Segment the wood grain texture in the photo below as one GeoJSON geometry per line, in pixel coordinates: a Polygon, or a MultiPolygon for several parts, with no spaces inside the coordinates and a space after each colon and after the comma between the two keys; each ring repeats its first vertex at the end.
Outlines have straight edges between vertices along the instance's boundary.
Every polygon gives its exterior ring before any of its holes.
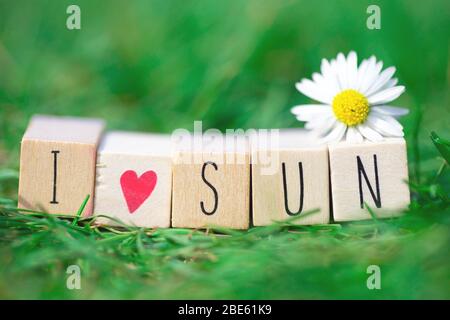
{"type": "Polygon", "coordinates": [[[371,219],[369,212],[364,206],[364,202],[373,209],[377,217],[389,217],[400,214],[400,210],[407,207],[410,202],[410,192],[407,184],[408,176],[406,145],[404,139],[390,139],[377,143],[367,142],[359,144],[352,144],[344,142],[329,145],[333,211],[334,221],[346,221],[371,219]]]}
{"type": "MultiPolygon", "coordinates": [[[[172,167],[170,136],[166,135],[119,132],[109,132],[104,137],[98,151],[95,205],[94,209],[95,215],[104,215],[119,220],[127,225],[141,227],[170,227],[171,215],[172,167]],[[127,171],[133,171],[137,179],[132,178],[130,184],[122,186],[121,182],[127,171]],[[145,180],[145,174],[156,175],[156,182],[145,180]],[[128,207],[131,202],[132,208],[128,207]]],[[[114,220],[101,217],[97,219],[98,224],[115,226],[120,224],[114,220]]]]}
{"type": "Polygon", "coordinates": [[[235,149],[227,147],[217,143],[204,143],[201,150],[189,151],[184,143],[182,150],[177,150],[175,154],[173,177],[173,192],[172,227],[195,228],[204,228],[210,226],[218,226],[239,229],[248,229],[250,212],[249,204],[250,182],[250,157],[247,140],[239,138],[235,149]]]}
{"type": "Polygon", "coordinates": [[[92,213],[94,188],[96,155],[98,143],[104,128],[104,122],[100,120],[69,117],[39,116],[33,116],[22,140],[21,146],[18,208],[57,214],[75,215],[87,195],[91,195],[82,215],[88,216],[92,213]]]}
{"type": "Polygon", "coordinates": [[[308,214],[294,221],[294,223],[303,225],[320,224],[327,224],[330,218],[329,187],[328,151],[326,146],[321,145],[304,130],[281,130],[277,145],[272,145],[267,148],[260,146],[252,139],[252,199],[253,225],[258,226],[268,225],[276,221],[280,221],[295,216],[304,214],[312,210],[318,209],[319,211],[308,214]],[[272,163],[269,167],[268,162],[260,159],[270,159],[272,163]],[[271,167],[271,172],[262,170],[271,167]],[[282,174],[284,165],[285,175],[282,174]]]}

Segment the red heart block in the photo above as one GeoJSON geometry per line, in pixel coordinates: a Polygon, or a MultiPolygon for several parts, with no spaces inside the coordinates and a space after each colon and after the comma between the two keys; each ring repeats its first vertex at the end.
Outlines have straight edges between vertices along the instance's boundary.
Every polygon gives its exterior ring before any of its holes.
{"type": "Polygon", "coordinates": [[[152,193],[156,185],[157,181],[157,176],[155,172],[151,170],[143,173],[139,178],[134,170],[126,170],[121,176],[120,180],[122,191],[128,207],[130,213],[134,213],[146,200],[152,193]]]}

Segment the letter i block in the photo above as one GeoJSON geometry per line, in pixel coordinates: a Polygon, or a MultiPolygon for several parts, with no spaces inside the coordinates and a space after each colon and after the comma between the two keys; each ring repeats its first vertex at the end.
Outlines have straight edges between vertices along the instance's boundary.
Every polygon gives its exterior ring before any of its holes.
{"type": "Polygon", "coordinates": [[[97,162],[97,172],[94,214],[103,216],[98,217],[97,222],[102,225],[118,225],[123,224],[140,227],[170,227],[171,194],[172,186],[172,159],[171,140],[169,135],[147,134],[119,132],[111,132],[106,134],[99,147],[97,162]]]}
{"type": "Polygon", "coordinates": [[[59,214],[75,215],[85,199],[89,194],[90,198],[85,207],[83,215],[87,216],[92,214],[96,156],[97,148],[104,126],[103,121],[94,119],[86,119],[67,117],[41,116],[34,116],[31,120],[22,140],[21,147],[18,207],[35,211],[59,214]]]}
{"type": "Polygon", "coordinates": [[[359,144],[352,144],[345,142],[336,143],[329,146],[331,178],[333,210],[334,221],[345,221],[371,219],[371,216],[365,205],[372,209],[377,217],[389,217],[401,214],[401,210],[407,207],[410,202],[410,195],[408,185],[408,174],[406,148],[405,139],[392,138],[378,143],[366,142],[359,144]]]}
{"type": "Polygon", "coordinates": [[[270,224],[274,221],[284,220],[296,216],[301,216],[292,223],[304,225],[325,224],[330,220],[328,154],[326,145],[319,145],[316,140],[304,130],[281,130],[277,140],[266,139],[261,135],[252,137],[252,183],[253,223],[256,227],[270,224]]]}
{"type": "Polygon", "coordinates": [[[185,137],[185,141],[175,143],[175,149],[173,179],[172,227],[195,228],[205,228],[211,226],[217,226],[238,229],[248,229],[250,210],[249,204],[250,182],[250,158],[247,139],[239,136],[225,138],[219,134],[215,136],[185,137]]]}

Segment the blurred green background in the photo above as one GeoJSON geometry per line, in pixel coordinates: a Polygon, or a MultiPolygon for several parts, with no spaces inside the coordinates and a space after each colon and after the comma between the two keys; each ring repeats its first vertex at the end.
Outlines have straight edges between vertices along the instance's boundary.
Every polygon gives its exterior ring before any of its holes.
{"type": "MultiPolygon", "coordinates": [[[[36,113],[98,117],[106,118],[110,129],[121,129],[168,133],[179,127],[191,129],[195,120],[204,120],[204,128],[277,128],[302,126],[290,113],[290,107],[310,101],[295,90],[295,82],[319,70],[321,58],[334,58],[338,52],[357,51],[359,60],[373,54],[387,66],[396,65],[399,83],[406,86],[406,93],[392,104],[410,108],[410,114],[402,119],[408,143],[411,181],[417,183],[434,175],[441,162],[429,138],[431,129],[448,138],[450,123],[449,79],[450,73],[449,60],[450,6],[448,0],[416,1],[263,1],[256,0],[204,1],[121,1],[0,0],[0,168],[7,179],[0,181],[0,196],[16,200],[17,179],[11,178],[18,171],[19,143],[30,116],[36,113]],[[72,3],[81,7],[81,30],[67,30],[66,25],[66,9],[72,3]],[[370,30],[366,27],[367,7],[375,3],[381,7],[381,30],[370,30]]],[[[309,295],[301,293],[312,288],[298,289],[286,277],[269,295],[257,294],[258,290],[237,292],[231,291],[215,294],[197,287],[192,297],[278,297],[297,298],[309,295]]],[[[399,280],[401,284],[387,295],[391,297],[449,297],[449,291],[438,285],[449,274],[440,269],[435,281],[436,287],[417,294],[407,291],[408,279],[399,280]]],[[[327,293],[317,294],[312,297],[359,297],[355,290],[331,287],[327,293]]],[[[162,291],[141,297],[170,297],[178,287],[174,286],[162,291]]],[[[448,244],[437,249],[447,264],[448,244]]],[[[226,269],[231,280],[235,275],[230,261],[226,269]]],[[[6,287],[6,277],[0,280],[0,294],[6,287]]],[[[24,285],[16,291],[18,295],[29,292],[24,285]]],[[[94,297],[104,297],[111,293],[97,292],[94,297]]],[[[420,277],[420,267],[409,275],[420,277]]],[[[36,293],[30,297],[54,297],[36,293]]],[[[131,292],[118,297],[136,297],[131,292]]],[[[446,228],[441,239],[448,240],[446,228]]],[[[5,297],[18,297],[3,291],[5,297]]],[[[442,184],[448,186],[447,178],[442,184]]],[[[3,247],[11,245],[4,241],[3,247]]]]}
{"type": "Polygon", "coordinates": [[[420,135],[427,139],[430,130],[442,131],[449,127],[450,112],[448,92],[449,82],[449,54],[450,6],[446,0],[429,2],[393,1],[180,1],[13,1],[0,0],[0,123],[1,149],[15,152],[1,158],[2,163],[11,159],[16,165],[18,143],[31,114],[38,113],[102,117],[108,120],[110,128],[165,132],[181,127],[192,128],[194,120],[204,120],[204,127],[227,128],[291,127],[300,125],[288,110],[294,105],[309,101],[294,88],[295,82],[319,70],[321,58],[334,58],[339,51],[356,50],[360,60],[373,54],[387,66],[396,65],[398,79],[408,90],[393,104],[411,108],[411,114],[403,120],[409,138],[414,133],[411,129],[419,112],[424,112],[420,135]],[[66,7],[74,2],[81,7],[81,30],[67,30],[66,25],[66,7]],[[377,3],[381,9],[381,30],[369,30],[366,26],[367,6],[377,3]]]}

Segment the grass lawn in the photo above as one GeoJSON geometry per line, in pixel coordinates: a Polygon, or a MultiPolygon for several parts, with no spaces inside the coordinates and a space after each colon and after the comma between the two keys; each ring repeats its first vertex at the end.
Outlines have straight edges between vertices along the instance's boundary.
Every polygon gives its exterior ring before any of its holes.
{"type": "Polygon", "coordinates": [[[81,8],[82,30],[66,30],[66,9],[70,1],[11,1],[0,1],[0,298],[75,299],[79,298],[164,299],[182,298],[253,299],[349,298],[450,299],[450,178],[448,162],[450,157],[449,34],[450,26],[448,2],[443,0],[429,2],[377,1],[381,9],[382,25],[381,30],[367,30],[366,25],[368,1],[185,1],[75,1],[81,8]],[[212,228],[208,230],[163,229],[97,228],[93,219],[75,219],[17,212],[17,195],[20,139],[32,114],[41,113],[105,118],[112,129],[170,133],[177,128],[192,129],[194,120],[202,120],[204,128],[284,128],[301,126],[289,112],[292,106],[310,101],[294,89],[295,82],[317,71],[322,57],[329,58],[353,48],[362,59],[374,54],[387,66],[396,65],[399,83],[406,86],[406,92],[393,104],[410,108],[410,114],[402,119],[407,139],[412,203],[401,218],[381,220],[374,219],[367,221],[316,226],[297,226],[291,221],[240,231],[212,228]],[[81,290],[67,290],[67,267],[76,264],[81,267],[81,290]],[[366,285],[370,264],[381,267],[381,290],[369,290],[366,285]]]}

